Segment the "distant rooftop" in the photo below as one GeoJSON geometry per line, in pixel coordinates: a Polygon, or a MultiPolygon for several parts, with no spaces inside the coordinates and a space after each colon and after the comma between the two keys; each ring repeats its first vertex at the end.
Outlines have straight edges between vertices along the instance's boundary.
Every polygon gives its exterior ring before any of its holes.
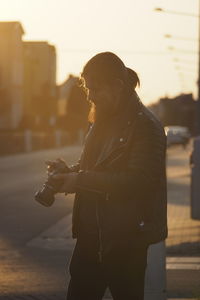
{"type": "Polygon", "coordinates": [[[12,31],[18,29],[20,29],[22,34],[26,33],[25,32],[20,22],[18,21],[1,21],[0,24],[0,31],[3,30],[12,31]]]}
{"type": "Polygon", "coordinates": [[[23,41],[24,46],[27,47],[31,46],[31,47],[46,46],[51,47],[54,52],[55,50],[55,46],[50,44],[46,41],[23,41]]]}
{"type": "Polygon", "coordinates": [[[43,45],[42,44],[46,45],[49,43],[46,41],[42,41],[38,40],[32,41],[34,40],[28,41],[30,40],[24,40],[26,41],[22,41],[27,45],[41,45],[39,44],[43,45]]]}

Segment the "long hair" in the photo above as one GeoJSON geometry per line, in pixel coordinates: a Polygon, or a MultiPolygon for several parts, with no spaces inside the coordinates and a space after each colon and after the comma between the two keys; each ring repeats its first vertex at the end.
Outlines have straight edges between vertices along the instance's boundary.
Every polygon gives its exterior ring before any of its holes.
{"type": "MultiPolygon", "coordinates": [[[[84,79],[87,77],[93,78],[94,81],[98,82],[98,84],[111,84],[114,80],[119,79],[123,81],[125,86],[125,93],[130,95],[134,91],[137,86],[140,86],[140,82],[139,78],[137,74],[133,69],[127,68],[121,59],[115,54],[111,52],[103,52],[99,53],[90,59],[85,65],[81,74],[81,78],[84,87],[84,79]]],[[[88,118],[90,122],[94,122],[95,116],[95,105],[91,102],[91,107],[88,118]]]]}

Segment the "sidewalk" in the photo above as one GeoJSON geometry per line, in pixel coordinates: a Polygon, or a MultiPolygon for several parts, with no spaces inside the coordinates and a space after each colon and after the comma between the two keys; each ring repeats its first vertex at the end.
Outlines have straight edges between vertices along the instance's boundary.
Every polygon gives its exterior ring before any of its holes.
{"type": "Polygon", "coordinates": [[[168,188],[168,219],[169,235],[166,241],[167,251],[167,291],[169,298],[191,298],[200,299],[200,220],[192,220],[190,216],[190,177],[189,156],[191,149],[191,147],[185,150],[178,146],[168,150],[167,166],[168,188]]]}
{"type": "Polygon", "coordinates": [[[191,256],[195,255],[200,256],[200,221],[190,219],[190,178],[189,157],[190,149],[186,150],[177,147],[168,150],[168,165],[167,169],[168,185],[168,214],[169,236],[166,242],[168,249],[168,255],[187,255],[191,256]]]}

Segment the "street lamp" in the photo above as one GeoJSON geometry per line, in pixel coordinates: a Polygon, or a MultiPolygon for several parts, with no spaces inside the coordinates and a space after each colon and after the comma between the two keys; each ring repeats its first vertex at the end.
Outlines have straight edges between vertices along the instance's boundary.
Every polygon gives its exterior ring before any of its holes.
{"type": "Polygon", "coordinates": [[[198,52],[195,52],[192,50],[178,49],[172,46],[170,46],[169,45],[168,50],[173,51],[180,52],[186,54],[198,54],[198,52]]]}
{"type": "Polygon", "coordinates": [[[196,64],[196,62],[191,60],[181,59],[176,57],[173,59],[175,62],[179,62],[188,64],[192,65],[190,64],[196,64]]]}
{"type": "Polygon", "coordinates": [[[175,65],[175,69],[184,71],[185,72],[190,72],[195,73],[195,70],[191,68],[190,70],[190,68],[186,68],[179,65],[175,65]]]}
{"type": "Polygon", "coordinates": [[[154,10],[158,12],[164,12],[166,13],[179,15],[186,16],[195,17],[199,17],[199,15],[189,13],[183,12],[179,12],[171,10],[166,10],[159,7],[160,8],[155,8],[154,10]]]}
{"type": "Polygon", "coordinates": [[[192,41],[197,41],[197,39],[192,38],[188,38],[184,37],[176,36],[168,34],[165,34],[164,37],[167,38],[183,40],[192,41]]]}

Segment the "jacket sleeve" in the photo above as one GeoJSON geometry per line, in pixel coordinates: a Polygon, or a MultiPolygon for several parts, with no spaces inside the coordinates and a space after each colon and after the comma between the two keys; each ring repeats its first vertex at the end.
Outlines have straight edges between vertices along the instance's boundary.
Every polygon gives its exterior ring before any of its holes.
{"type": "Polygon", "coordinates": [[[151,120],[147,120],[138,124],[138,128],[127,154],[127,159],[125,157],[124,168],[120,168],[120,171],[112,170],[112,168],[107,171],[106,170],[100,171],[80,171],[77,182],[77,189],[84,189],[99,192],[111,193],[113,192],[128,191],[135,194],[135,193],[140,192],[145,189],[145,193],[152,191],[156,186],[162,175],[165,169],[166,136],[162,127],[151,120]]]}

